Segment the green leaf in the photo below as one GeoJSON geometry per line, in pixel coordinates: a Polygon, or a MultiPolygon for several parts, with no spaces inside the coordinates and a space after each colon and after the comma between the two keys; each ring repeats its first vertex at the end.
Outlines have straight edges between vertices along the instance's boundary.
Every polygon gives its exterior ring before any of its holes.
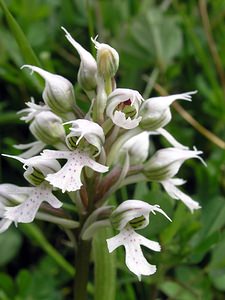
{"type": "MultiPolygon", "coordinates": [[[[13,295],[15,291],[14,288],[14,284],[12,278],[8,275],[4,273],[0,273],[0,290],[3,290],[8,295],[12,298],[13,295]]],[[[0,298],[1,300],[1,296],[0,298]]]]}
{"type": "Polygon", "coordinates": [[[31,283],[32,279],[32,277],[30,273],[26,270],[21,270],[17,276],[16,281],[18,288],[18,293],[23,299],[27,292],[27,291],[31,283]]]}
{"type": "Polygon", "coordinates": [[[33,241],[36,241],[37,244],[51,257],[57,262],[59,266],[60,266],[66,271],[73,277],[75,273],[75,269],[74,268],[70,263],[66,261],[62,255],[49,243],[40,229],[34,224],[21,224],[20,227],[25,234],[33,241]]]}
{"type": "Polygon", "coordinates": [[[21,236],[18,231],[15,230],[11,228],[11,229],[0,235],[0,250],[1,248],[0,254],[1,252],[0,259],[0,266],[6,265],[9,262],[16,256],[21,246],[22,241],[21,236]]]}
{"type": "Polygon", "coordinates": [[[41,67],[41,65],[38,59],[32,49],[20,26],[19,25],[8,9],[4,1],[5,0],[0,0],[0,6],[2,9],[4,13],[9,27],[17,42],[21,52],[24,58],[26,63],[29,64],[35,65],[41,67]]]}
{"type": "Polygon", "coordinates": [[[115,253],[109,253],[107,246],[106,239],[112,236],[113,232],[111,228],[105,228],[98,231],[93,240],[93,249],[95,268],[95,290],[94,292],[95,296],[95,300],[115,300],[116,273],[116,260],[115,253]]]}

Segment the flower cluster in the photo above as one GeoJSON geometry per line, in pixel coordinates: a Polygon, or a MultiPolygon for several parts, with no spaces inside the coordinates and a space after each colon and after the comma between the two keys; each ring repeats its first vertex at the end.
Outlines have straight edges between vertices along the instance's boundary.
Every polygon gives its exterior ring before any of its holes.
{"type": "Polygon", "coordinates": [[[6,231],[12,223],[28,223],[33,221],[35,217],[44,219],[71,228],[81,226],[78,239],[90,239],[98,229],[104,226],[111,226],[120,232],[117,235],[107,240],[108,249],[110,253],[123,244],[125,248],[127,267],[141,279],[141,275],[150,275],[156,272],[156,266],[149,264],[142,253],[141,245],[155,251],[160,251],[160,246],[158,242],[152,241],[135,232],[147,226],[149,222],[149,214],[159,212],[171,221],[167,215],[157,204],[153,205],[139,200],[128,200],[122,203],[114,210],[107,202],[108,197],[122,186],[142,180],[160,183],[172,199],[180,199],[192,212],[200,208],[199,204],[177,187],[186,181],[175,177],[183,163],[188,159],[195,158],[202,160],[200,156],[201,151],[191,150],[181,144],[164,128],[171,120],[170,105],[176,100],[191,101],[191,96],[196,92],[191,92],[162,97],[149,98],[145,100],[137,90],[116,87],[115,75],[119,65],[119,56],[116,50],[110,46],[92,39],[97,51],[96,59],[85,49],[63,28],[67,38],[79,55],[81,61],[77,79],[89,102],[89,110],[85,112],[77,105],[73,86],[71,82],[61,76],[53,74],[36,66],[28,65],[22,66],[40,75],[46,81],[42,96],[44,102],[36,104],[34,99],[27,103],[27,107],[19,112],[22,120],[29,124],[29,128],[35,140],[29,144],[14,146],[25,151],[18,156],[4,155],[22,163],[25,170],[24,176],[31,186],[25,187],[20,187],[10,184],[0,184],[0,232],[6,231]],[[60,193],[66,193],[77,206],[77,212],[81,215],[83,220],[81,224],[65,213],[64,203],[54,195],[55,190],[60,198],[60,193]],[[154,134],[161,135],[167,139],[171,146],[157,151],[149,158],[150,138],[154,134]],[[60,217],[56,217],[60,210],[60,217]]]}

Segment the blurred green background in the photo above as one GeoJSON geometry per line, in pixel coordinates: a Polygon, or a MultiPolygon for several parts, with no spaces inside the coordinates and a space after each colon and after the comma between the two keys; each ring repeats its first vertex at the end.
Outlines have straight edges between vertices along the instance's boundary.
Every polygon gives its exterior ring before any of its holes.
{"type": "MultiPolygon", "coordinates": [[[[99,41],[107,43],[116,48],[120,56],[120,67],[116,78],[118,87],[124,87],[136,89],[145,97],[179,93],[194,90],[198,90],[191,103],[181,103],[182,107],[176,104],[172,110],[173,120],[166,128],[182,143],[203,150],[208,167],[206,168],[197,161],[188,161],[181,170],[179,176],[188,180],[184,190],[201,204],[202,209],[192,214],[180,203],[172,201],[157,185],[138,184],[128,193],[137,198],[159,204],[174,220],[170,225],[159,216],[153,217],[149,227],[145,231],[145,236],[160,241],[163,251],[157,255],[146,251],[146,256],[149,261],[158,265],[158,272],[152,277],[143,277],[141,284],[127,269],[123,261],[123,250],[118,252],[117,267],[118,266],[116,300],[153,299],[175,299],[179,300],[208,299],[225,299],[225,152],[225,25],[225,0],[158,1],[150,0],[113,0],[109,1],[93,0],[9,0],[5,3],[24,33],[43,68],[68,78],[74,85],[78,102],[85,103],[86,99],[76,82],[76,77],[80,62],[77,53],[67,41],[60,27],[64,26],[79,43],[94,53],[94,49],[89,37],[99,35],[99,41]]],[[[67,239],[67,233],[54,226],[41,222],[36,222],[30,226],[19,225],[19,231],[13,227],[0,236],[0,300],[45,300],[72,299],[73,254],[67,239]],[[71,263],[67,265],[63,257],[71,263]]],[[[3,1],[0,0],[0,152],[14,154],[20,153],[11,145],[33,141],[26,124],[20,121],[16,112],[24,107],[32,95],[37,102],[41,101],[42,83],[19,68],[24,64],[35,64],[31,57],[26,56],[18,45],[3,8],[3,1]]],[[[0,183],[8,182],[20,185],[26,184],[21,174],[21,166],[14,162],[0,158],[0,183]]],[[[152,147],[157,149],[168,145],[163,139],[153,138],[152,147]]],[[[123,190],[117,197],[126,201],[127,190],[123,190]]],[[[92,290],[90,286],[90,299],[92,299],[92,290]]],[[[90,281],[93,275],[91,271],[90,281]]]]}

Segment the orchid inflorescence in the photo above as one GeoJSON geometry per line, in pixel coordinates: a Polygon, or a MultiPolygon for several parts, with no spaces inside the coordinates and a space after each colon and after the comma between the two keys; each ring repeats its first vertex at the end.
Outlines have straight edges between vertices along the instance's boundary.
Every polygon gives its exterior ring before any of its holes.
{"type": "Polygon", "coordinates": [[[89,109],[86,113],[77,105],[73,86],[68,80],[61,76],[53,74],[36,66],[26,65],[22,67],[37,73],[46,81],[42,96],[44,102],[36,104],[33,99],[26,103],[27,107],[19,112],[22,120],[29,124],[29,128],[36,141],[25,145],[18,145],[14,147],[26,151],[18,156],[3,155],[18,160],[23,164],[25,179],[32,185],[28,187],[19,187],[13,184],[0,184],[0,232],[7,230],[12,223],[30,223],[36,218],[56,223],[67,228],[79,228],[79,239],[87,240],[91,239],[100,227],[111,226],[120,232],[106,241],[110,253],[123,244],[125,248],[127,267],[141,279],[141,275],[150,275],[156,272],[156,266],[149,264],[142,253],[141,245],[155,251],[160,251],[160,246],[158,242],[152,241],[140,235],[135,231],[148,226],[150,213],[160,212],[170,221],[169,217],[157,204],[153,205],[140,200],[128,200],[121,203],[116,209],[108,203],[108,198],[117,190],[123,186],[141,181],[159,182],[171,198],[181,200],[192,212],[200,208],[199,204],[177,187],[185,183],[185,180],[175,177],[184,161],[194,157],[201,160],[202,151],[192,150],[181,144],[168,132],[164,128],[171,120],[170,105],[176,100],[182,100],[191,101],[191,97],[196,91],[176,95],[143,99],[139,92],[131,89],[116,87],[115,77],[119,64],[119,56],[116,50],[109,46],[92,39],[97,51],[96,60],[92,55],[73,39],[63,27],[66,37],[79,54],[81,62],[78,74],[78,83],[85,93],[89,103],[89,109]],[[54,195],[55,191],[66,193],[70,199],[76,206],[80,222],[68,216],[64,209],[64,203],[54,195]],[[149,158],[149,140],[151,135],[162,135],[170,143],[171,147],[158,150],[149,158]]]}

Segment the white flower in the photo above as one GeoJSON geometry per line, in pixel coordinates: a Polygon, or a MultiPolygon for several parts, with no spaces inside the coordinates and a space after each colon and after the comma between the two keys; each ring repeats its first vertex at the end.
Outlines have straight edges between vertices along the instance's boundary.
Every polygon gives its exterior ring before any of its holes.
{"type": "Polygon", "coordinates": [[[118,126],[127,129],[131,129],[137,127],[142,117],[139,116],[139,108],[141,104],[142,101],[144,100],[140,94],[136,91],[135,90],[118,88],[119,89],[116,89],[109,95],[108,100],[106,112],[107,116],[110,117],[113,123],[118,126]]]}
{"type": "Polygon", "coordinates": [[[119,158],[126,153],[128,153],[130,158],[130,164],[132,165],[139,164],[143,163],[147,159],[149,151],[149,143],[150,145],[149,138],[149,133],[145,131],[131,138],[125,143],[124,144],[121,149],[120,152],[119,158]]]}
{"type": "Polygon", "coordinates": [[[97,84],[96,82],[97,68],[97,64],[93,56],[77,42],[76,42],[65,28],[61,27],[64,31],[66,33],[66,37],[68,40],[73,46],[77,51],[79,55],[81,60],[80,67],[78,73],[78,81],[82,88],[86,91],[90,91],[95,89],[97,84]]]}
{"type": "Polygon", "coordinates": [[[95,47],[97,50],[97,60],[98,74],[103,77],[114,77],[118,69],[119,65],[119,56],[116,50],[107,44],[97,42],[97,36],[95,39],[91,38],[92,42],[94,43],[95,47]]]}
{"type": "Polygon", "coordinates": [[[32,101],[24,103],[29,107],[24,109],[23,109],[18,112],[18,114],[20,114],[23,116],[19,118],[27,123],[33,120],[40,112],[44,111],[48,111],[51,109],[46,105],[39,105],[35,104],[34,100],[32,97],[31,100],[32,101]]]}
{"type": "Polygon", "coordinates": [[[85,148],[82,150],[88,150],[89,147],[91,151],[92,150],[94,156],[96,156],[100,154],[103,145],[105,141],[105,138],[103,130],[97,123],[87,120],[83,119],[80,119],[76,120],[67,122],[63,124],[72,124],[72,127],[70,129],[71,132],[67,135],[66,140],[67,146],[72,150],[76,149],[80,144],[80,149],[85,148]]]}
{"type": "Polygon", "coordinates": [[[45,82],[45,87],[42,95],[45,102],[51,109],[55,114],[64,116],[67,113],[71,113],[73,110],[75,103],[75,99],[73,87],[70,81],[63,77],[46,71],[38,67],[30,65],[24,65],[22,68],[26,67],[37,73],[44,78],[45,82]]]}
{"type": "Polygon", "coordinates": [[[153,206],[149,204],[142,201],[136,200],[128,200],[119,205],[118,207],[112,214],[111,219],[113,226],[120,230],[119,234],[107,240],[108,249],[110,253],[120,246],[124,245],[126,254],[126,264],[130,271],[137,275],[139,280],[141,280],[141,275],[150,275],[156,273],[156,266],[149,264],[143,255],[141,248],[141,244],[142,245],[152,250],[156,251],[160,251],[161,248],[158,242],[153,241],[149,240],[142,236],[136,233],[134,229],[139,229],[143,228],[147,226],[149,222],[149,215],[151,211],[154,215],[156,210],[162,214],[171,221],[170,219],[158,205],[153,206]]]}
{"type": "Polygon", "coordinates": [[[150,159],[145,165],[144,169],[144,173],[147,178],[152,181],[156,181],[161,183],[167,192],[171,197],[175,199],[179,199],[184,202],[185,205],[192,211],[200,208],[199,204],[188,196],[179,190],[176,186],[181,185],[185,182],[181,179],[176,178],[172,179],[178,172],[182,164],[187,160],[191,158],[197,158],[201,160],[205,164],[201,157],[198,155],[202,154],[202,151],[192,150],[188,150],[173,148],[166,148],[157,151],[150,159]]]}
{"type": "Polygon", "coordinates": [[[84,152],[77,149],[73,151],[62,151],[48,150],[44,150],[42,154],[41,154],[43,158],[56,159],[66,159],[67,163],[56,173],[47,175],[46,180],[50,182],[53,186],[61,189],[63,193],[66,191],[71,192],[69,191],[74,191],[79,190],[82,185],[81,178],[80,180],[82,169],[86,166],[98,172],[103,173],[108,171],[108,167],[105,166],[98,163],[92,159],[84,152]]]}
{"type": "Polygon", "coordinates": [[[20,204],[16,206],[12,207],[5,207],[4,218],[14,222],[29,223],[33,221],[38,210],[40,206],[44,201],[50,204],[53,208],[58,208],[62,206],[62,202],[57,199],[52,193],[52,187],[46,182],[42,182],[39,186],[35,187],[15,187],[11,190],[9,187],[8,192],[10,193],[26,195],[26,200],[20,204]]]}
{"type": "Polygon", "coordinates": [[[3,154],[3,156],[9,157],[17,160],[23,163],[23,168],[25,169],[24,176],[27,180],[29,182],[34,185],[38,185],[42,183],[45,179],[45,178],[49,173],[53,173],[57,171],[61,168],[61,166],[56,159],[46,159],[41,156],[37,156],[27,159],[25,159],[21,157],[10,155],[3,154]]]}
{"type": "Polygon", "coordinates": [[[155,130],[163,127],[169,123],[171,119],[171,115],[170,106],[174,101],[179,99],[184,100],[191,101],[191,95],[196,93],[196,91],[191,92],[161,97],[156,97],[145,100],[140,109],[140,114],[142,118],[139,126],[145,130],[155,130]]]}

